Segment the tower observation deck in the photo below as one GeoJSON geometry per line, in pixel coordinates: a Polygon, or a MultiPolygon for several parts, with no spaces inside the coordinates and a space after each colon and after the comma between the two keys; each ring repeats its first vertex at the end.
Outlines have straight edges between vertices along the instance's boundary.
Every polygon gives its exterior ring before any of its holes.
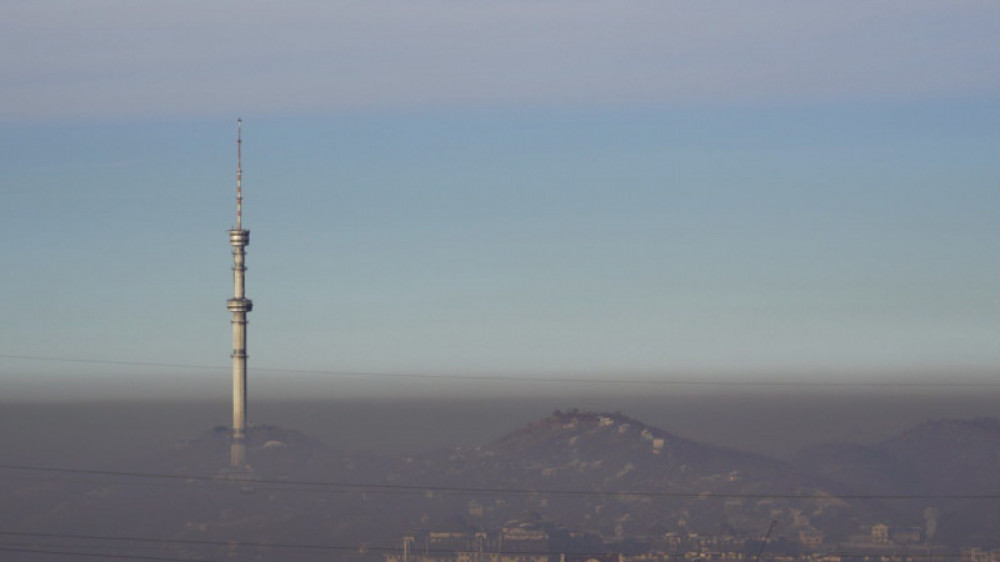
{"type": "Polygon", "coordinates": [[[242,227],[242,159],[241,155],[242,135],[242,121],[238,119],[237,157],[238,163],[236,181],[237,190],[236,201],[236,227],[229,230],[229,237],[233,255],[234,296],[227,300],[227,308],[232,313],[233,339],[233,428],[231,446],[230,466],[234,469],[243,469],[246,465],[246,447],[245,443],[247,399],[247,344],[247,313],[253,309],[252,301],[245,296],[245,248],[249,243],[249,232],[242,227]]]}

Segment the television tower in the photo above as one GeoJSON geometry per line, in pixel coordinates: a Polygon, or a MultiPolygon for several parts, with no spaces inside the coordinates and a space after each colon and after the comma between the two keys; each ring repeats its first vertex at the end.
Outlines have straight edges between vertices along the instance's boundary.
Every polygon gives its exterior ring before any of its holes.
{"type": "Polygon", "coordinates": [[[252,301],[245,297],[244,281],[245,277],[245,248],[249,243],[249,231],[242,228],[242,158],[241,154],[242,136],[242,120],[238,118],[236,192],[236,227],[229,230],[229,237],[233,255],[234,297],[227,300],[227,308],[232,313],[233,339],[233,427],[230,466],[234,469],[243,469],[246,465],[246,449],[245,442],[247,389],[246,352],[246,335],[247,313],[252,310],[252,301]]]}

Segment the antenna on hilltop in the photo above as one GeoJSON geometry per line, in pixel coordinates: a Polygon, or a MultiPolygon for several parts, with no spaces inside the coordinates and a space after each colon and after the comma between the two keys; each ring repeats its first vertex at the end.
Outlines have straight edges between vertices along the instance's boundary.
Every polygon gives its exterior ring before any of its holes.
{"type": "Polygon", "coordinates": [[[237,194],[236,202],[237,206],[237,223],[236,228],[241,230],[242,208],[242,159],[241,155],[242,135],[242,119],[238,118],[237,122],[238,126],[237,151],[238,164],[236,180],[237,194]]]}

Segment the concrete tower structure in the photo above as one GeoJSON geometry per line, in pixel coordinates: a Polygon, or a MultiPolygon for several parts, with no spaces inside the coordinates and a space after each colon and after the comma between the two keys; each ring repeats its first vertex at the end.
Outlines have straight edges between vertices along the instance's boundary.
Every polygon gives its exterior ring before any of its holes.
{"type": "Polygon", "coordinates": [[[238,165],[236,177],[236,227],[229,230],[229,237],[233,255],[234,296],[227,301],[227,308],[232,314],[233,338],[233,427],[230,466],[234,469],[243,469],[246,465],[246,448],[245,444],[247,389],[247,365],[246,339],[247,313],[252,310],[252,301],[245,297],[245,248],[249,243],[249,231],[242,228],[242,159],[241,155],[242,135],[242,119],[238,123],[237,154],[238,165]]]}

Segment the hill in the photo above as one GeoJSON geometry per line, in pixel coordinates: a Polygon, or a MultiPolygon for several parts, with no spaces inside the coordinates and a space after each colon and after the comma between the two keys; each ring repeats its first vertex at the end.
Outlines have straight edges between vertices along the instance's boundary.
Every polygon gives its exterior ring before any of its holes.
{"type": "Polygon", "coordinates": [[[654,524],[707,535],[721,533],[759,535],[775,517],[784,521],[786,530],[808,525],[809,517],[849,519],[854,511],[848,503],[836,499],[836,490],[821,487],[816,480],[781,462],[744,452],[692,442],[620,414],[566,411],[532,423],[482,447],[443,452],[410,458],[391,475],[392,480],[408,484],[459,485],[470,488],[518,490],[523,492],[467,494],[464,507],[455,496],[443,496],[426,519],[453,517],[456,512],[484,526],[497,525],[524,512],[537,512],[547,519],[597,531],[606,536],[637,536],[654,524]]]}

